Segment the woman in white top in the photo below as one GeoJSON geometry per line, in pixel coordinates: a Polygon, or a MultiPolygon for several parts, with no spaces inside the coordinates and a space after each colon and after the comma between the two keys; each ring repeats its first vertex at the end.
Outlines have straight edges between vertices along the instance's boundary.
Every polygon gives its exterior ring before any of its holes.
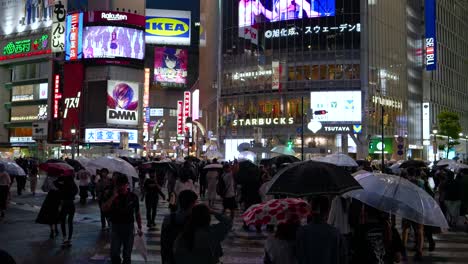
{"type": "Polygon", "coordinates": [[[8,173],[6,173],[4,164],[0,164],[0,213],[0,217],[4,217],[6,208],[7,206],[7,202],[9,194],[10,189],[11,181],[10,177],[8,173]]]}
{"type": "Polygon", "coordinates": [[[190,175],[188,171],[184,171],[180,177],[176,182],[175,184],[174,191],[177,197],[179,194],[179,193],[185,190],[191,190],[195,192],[196,194],[196,190],[192,180],[190,179],[190,175]]]}

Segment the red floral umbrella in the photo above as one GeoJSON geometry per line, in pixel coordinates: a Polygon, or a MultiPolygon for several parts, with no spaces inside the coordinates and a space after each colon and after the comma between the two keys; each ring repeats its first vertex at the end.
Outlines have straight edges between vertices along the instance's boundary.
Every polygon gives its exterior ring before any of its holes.
{"type": "Polygon", "coordinates": [[[297,198],[286,198],[284,199],[275,199],[259,204],[253,205],[249,208],[246,211],[242,216],[243,220],[248,224],[253,224],[257,225],[266,224],[275,224],[298,221],[305,218],[310,214],[311,210],[310,205],[305,201],[301,199],[297,198]]]}
{"type": "Polygon", "coordinates": [[[47,172],[48,175],[53,176],[58,176],[56,177],[63,176],[74,176],[74,168],[68,164],[66,163],[43,163],[39,165],[39,169],[43,170],[43,171],[47,172]]]}

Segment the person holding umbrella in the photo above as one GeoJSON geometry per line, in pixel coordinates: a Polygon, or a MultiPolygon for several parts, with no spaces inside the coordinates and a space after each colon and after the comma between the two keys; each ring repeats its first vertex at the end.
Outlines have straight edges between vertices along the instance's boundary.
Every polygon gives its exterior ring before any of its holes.
{"type": "Polygon", "coordinates": [[[5,165],[1,163],[0,164],[0,217],[4,218],[6,209],[10,190],[11,180],[9,175],[5,170],[5,165]]]}
{"type": "Polygon", "coordinates": [[[112,195],[113,191],[113,186],[112,181],[110,176],[109,178],[109,170],[105,168],[104,168],[100,170],[96,170],[96,174],[99,175],[99,180],[96,185],[96,192],[98,200],[99,208],[100,208],[101,228],[105,229],[107,223],[110,227],[110,222],[108,218],[108,215],[104,212],[102,207],[103,203],[109,199],[112,195]]]}

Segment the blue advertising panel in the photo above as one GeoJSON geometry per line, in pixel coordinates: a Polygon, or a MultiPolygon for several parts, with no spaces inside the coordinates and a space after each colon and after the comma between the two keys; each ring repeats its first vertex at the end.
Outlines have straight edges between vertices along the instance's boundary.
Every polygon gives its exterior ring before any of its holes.
{"type": "Polygon", "coordinates": [[[425,55],[426,71],[432,71],[436,70],[437,58],[437,54],[436,49],[437,45],[436,38],[436,0],[425,0],[425,55]]]}
{"type": "Polygon", "coordinates": [[[74,14],[67,15],[66,22],[65,48],[65,60],[70,61],[78,60],[82,58],[83,54],[82,45],[83,23],[83,13],[72,13],[74,14]]]}

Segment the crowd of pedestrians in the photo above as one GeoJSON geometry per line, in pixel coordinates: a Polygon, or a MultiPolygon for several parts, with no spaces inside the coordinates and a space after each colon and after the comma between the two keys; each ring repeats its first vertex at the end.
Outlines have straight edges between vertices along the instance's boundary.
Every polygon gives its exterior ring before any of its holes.
{"type": "MultiPolygon", "coordinates": [[[[161,253],[162,263],[173,264],[198,263],[218,263],[223,255],[222,242],[233,229],[233,222],[237,212],[246,210],[252,205],[278,198],[267,194],[274,174],[282,168],[274,164],[262,165],[247,164],[237,161],[220,163],[216,160],[210,161],[187,160],[177,169],[139,168],[139,192],[124,174],[117,172],[110,173],[107,167],[91,173],[83,168],[70,176],[49,171],[41,188],[47,194],[35,222],[49,226],[51,239],[58,237],[60,224],[64,247],[71,247],[74,230],[75,197],[79,195],[79,204],[87,206],[89,193],[93,200],[97,200],[103,230],[110,230],[111,249],[110,254],[112,263],[130,263],[135,234],[143,236],[142,220],[139,203],[145,201],[147,229],[156,230],[156,217],[160,199],[169,201],[170,214],[165,216],[161,227],[161,253]],[[217,199],[221,200],[222,208],[215,209],[217,199]]],[[[415,241],[415,261],[422,260],[424,244],[427,240],[429,252],[436,249],[432,234],[441,231],[436,228],[422,225],[407,219],[402,219],[401,235],[397,230],[395,217],[350,198],[323,195],[316,197],[303,197],[311,203],[312,212],[305,223],[291,218],[287,222],[276,225],[268,224],[265,229],[270,234],[265,244],[264,264],[341,263],[395,263],[407,258],[408,237],[413,230],[415,241]]],[[[451,228],[456,228],[460,215],[468,214],[468,170],[462,169],[456,173],[444,167],[435,167],[432,171],[414,166],[401,171],[400,176],[407,179],[424,190],[439,202],[451,228]]],[[[3,164],[0,164],[0,213],[4,215],[12,181],[3,164]]],[[[38,173],[37,162],[29,161],[23,164],[31,180],[31,192],[35,195],[38,173]]],[[[248,232],[263,232],[264,225],[258,224],[251,226],[244,223],[243,229],[248,232]]],[[[24,190],[23,181],[15,177],[19,189],[24,190]]],[[[372,167],[357,168],[372,171],[372,167]]]]}

